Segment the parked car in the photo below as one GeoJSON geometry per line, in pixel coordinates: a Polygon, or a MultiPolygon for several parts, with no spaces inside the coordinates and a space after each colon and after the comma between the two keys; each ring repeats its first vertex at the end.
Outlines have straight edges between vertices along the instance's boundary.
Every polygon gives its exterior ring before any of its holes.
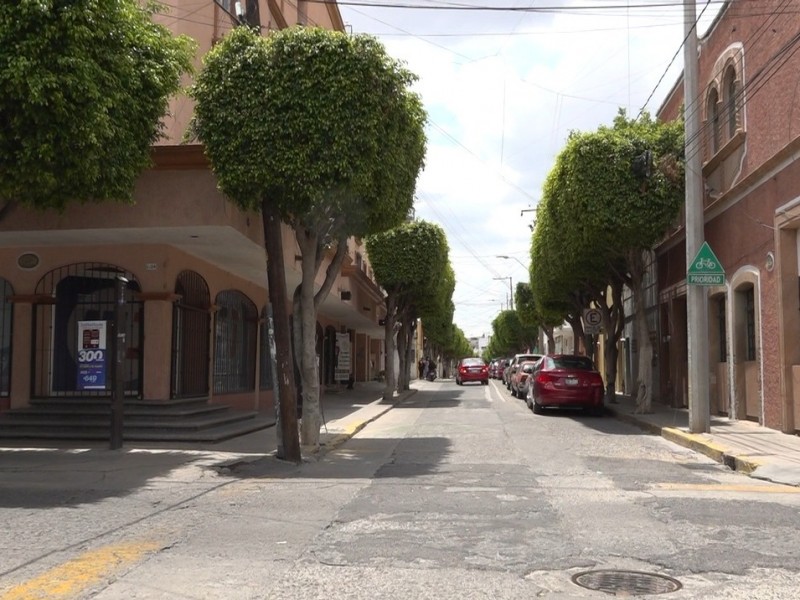
{"type": "Polygon", "coordinates": [[[541,354],[527,353],[519,353],[514,356],[504,371],[503,381],[507,389],[511,390],[511,379],[520,363],[527,360],[531,360],[535,361],[539,360],[542,356],[541,354]]]}
{"type": "Polygon", "coordinates": [[[545,408],[580,408],[590,411],[598,416],[603,415],[604,405],[604,384],[600,374],[588,357],[576,355],[553,354],[544,356],[536,365],[531,376],[532,380],[529,386],[526,401],[535,414],[541,414],[545,408]]]}
{"type": "Polygon", "coordinates": [[[511,379],[510,389],[513,396],[525,400],[528,386],[528,382],[536,364],[539,361],[529,360],[521,362],[511,379]]]}
{"type": "Polygon", "coordinates": [[[491,362],[489,372],[490,378],[497,379],[502,379],[503,372],[509,361],[509,359],[505,358],[498,358],[491,362]]]}
{"type": "Polygon", "coordinates": [[[489,368],[485,361],[481,358],[475,357],[467,357],[460,360],[457,366],[456,371],[455,381],[457,385],[462,385],[466,382],[479,382],[483,385],[488,385],[489,375],[489,368]]]}

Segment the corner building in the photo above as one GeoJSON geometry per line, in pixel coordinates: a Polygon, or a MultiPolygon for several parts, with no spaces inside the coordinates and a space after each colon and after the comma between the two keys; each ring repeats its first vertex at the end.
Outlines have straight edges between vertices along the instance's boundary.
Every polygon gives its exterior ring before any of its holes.
{"type": "MultiPolygon", "coordinates": [[[[169,115],[164,119],[166,138],[152,149],[153,167],[142,174],[135,189],[135,204],[73,204],[63,213],[30,211],[19,207],[4,218],[0,246],[0,413],[28,407],[37,400],[48,399],[50,407],[79,398],[109,399],[111,391],[108,363],[93,387],[81,383],[80,352],[87,322],[112,322],[117,308],[119,275],[125,278],[119,328],[124,337],[121,361],[126,402],[169,403],[189,397],[270,417],[275,413],[266,320],[268,295],[261,214],[242,211],[220,193],[201,144],[180,144],[193,113],[192,101],[185,95],[171,100],[169,115]]],[[[346,333],[350,343],[351,372],[356,382],[373,379],[384,368],[383,293],[375,281],[360,240],[350,239],[343,269],[318,315],[317,350],[322,387],[335,385],[336,345],[346,333]]],[[[196,68],[212,45],[237,25],[233,1],[172,0],[168,12],[155,17],[176,34],[186,34],[197,40],[196,68]]],[[[260,27],[263,33],[300,23],[344,31],[337,4],[299,1],[248,1],[245,20],[260,27]]],[[[299,251],[290,229],[284,225],[283,245],[289,296],[300,281],[299,251]]]]}

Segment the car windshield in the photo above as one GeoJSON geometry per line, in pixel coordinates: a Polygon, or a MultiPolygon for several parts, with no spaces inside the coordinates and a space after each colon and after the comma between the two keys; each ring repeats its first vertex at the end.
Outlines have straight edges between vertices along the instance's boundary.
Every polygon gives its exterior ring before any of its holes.
{"type": "Polygon", "coordinates": [[[588,357],[578,356],[558,356],[553,358],[553,362],[556,368],[564,369],[585,370],[594,370],[594,366],[592,362],[588,357]]]}

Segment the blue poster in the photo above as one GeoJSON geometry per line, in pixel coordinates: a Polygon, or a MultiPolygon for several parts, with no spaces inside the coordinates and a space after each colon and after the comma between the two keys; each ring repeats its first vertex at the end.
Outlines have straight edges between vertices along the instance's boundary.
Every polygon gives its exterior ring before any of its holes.
{"type": "Polygon", "coordinates": [[[101,390],[106,389],[107,349],[106,339],[107,321],[78,321],[78,361],[77,390],[101,390]]]}

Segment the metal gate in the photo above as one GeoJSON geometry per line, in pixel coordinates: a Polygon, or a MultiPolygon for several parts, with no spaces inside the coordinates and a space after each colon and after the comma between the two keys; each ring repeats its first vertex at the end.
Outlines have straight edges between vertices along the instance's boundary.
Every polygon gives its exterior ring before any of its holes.
{"type": "Polygon", "coordinates": [[[172,362],[172,384],[171,394],[173,398],[195,397],[207,395],[209,390],[209,348],[211,316],[210,309],[210,296],[207,284],[198,272],[184,271],[179,274],[176,284],[175,293],[180,296],[173,309],[172,362]]]}
{"type": "Polygon", "coordinates": [[[13,303],[8,298],[14,293],[11,285],[7,280],[0,278],[0,397],[7,397],[10,392],[11,358],[11,339],[12,329],[13,303]]]}
{"type": "Polygon", "coordinates": [[[141,352],[144,322],[143,303],[133,297],[140,289],[132,274],[116,266],[104,263],[76,263],[50,271],[39,280],[35,294],[41,298],[34,303],[31,395],[39,397],[107,396],[111,394],[111,365],[108,359],[109,353],[105,353],[92,367],[100,382],[89,390],[79,383],[79,371],[86,367],[79,361],[81,321],[106,322],[103,346],[110,348],[111,339],[109,333],[117,305],[117,279],[121,276],[125,277],[124,302],[120,307],[120,332],[124,333],[123,362],[124,391],[127,395],[142,397],[142,359],[141,352]]]}

